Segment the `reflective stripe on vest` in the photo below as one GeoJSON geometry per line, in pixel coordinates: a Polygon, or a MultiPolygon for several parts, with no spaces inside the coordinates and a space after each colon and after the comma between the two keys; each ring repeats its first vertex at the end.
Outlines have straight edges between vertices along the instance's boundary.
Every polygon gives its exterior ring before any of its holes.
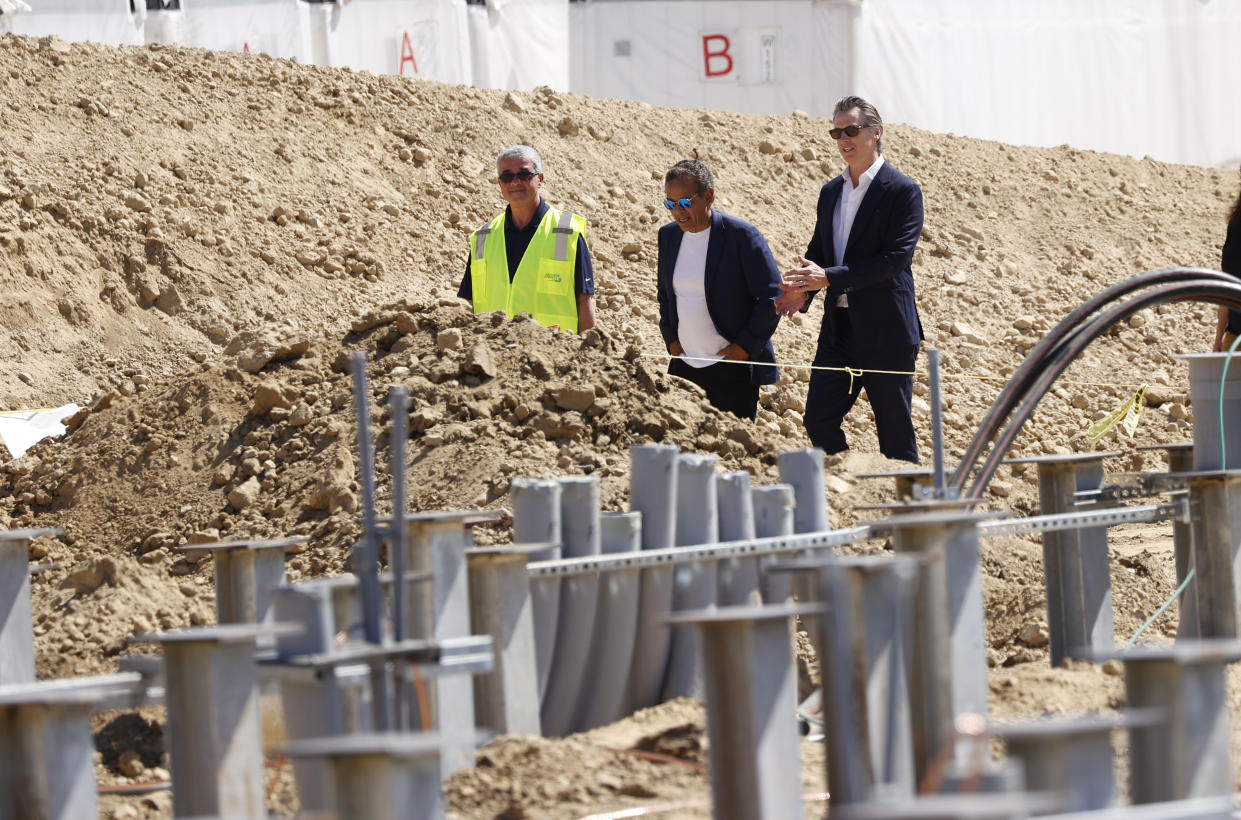
{"type": "Polygon", "coordinates": [[[479,260],[484,259],[486,237],[492,230],[490,223],[478,230],[475,234],[477,239],[476,244],[476,252],[472,259],[479,260]]]}
{"type": "Polygon", "coordinates": [[[544,326],[554,325],[574,333],[578,327],[575,280],[575,272],[578,237],[584,234],[588,224],[584,218],[549,207],[536,229],[513,277],[509,278],[504,226],[505,214],[501,214],[471,236],[471,278],[474,296],[473,305],[475,314],[502,310],[511,316],[523,312],[529,313],[544,326]]]}
{"type": "Polygon", "coordinates": [[[556,241],[554,259],[563,262],[568,260],[568,241],[574,232],[571,228],[574,214],[566,211],[562,213],[557,226],[553,229],[553,233],[556,234],[556,241]]]}

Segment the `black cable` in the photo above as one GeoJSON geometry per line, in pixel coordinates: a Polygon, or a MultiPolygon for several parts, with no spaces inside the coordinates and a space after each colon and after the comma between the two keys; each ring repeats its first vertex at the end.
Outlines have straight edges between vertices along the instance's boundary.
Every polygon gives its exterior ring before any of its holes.
{"type": "Polygon", "coordinates": [[[959,491],[963,489],[971,471],[987,445],[997,433],[1012,410],[1026,395],[1048,359],[1063,342],[1072,335],[1068,331],[1082,323],[1084,319],[1110,303],[1144,288],[1183,281],[1211,279],[1227,283],[1236,283],[1236,278],[1222,272],[1193,268],[1174,268],[1142,273],[1109,287],[1095,295],[1067,315],[1037,343],[1003,388],[981,423],[977,434],[967,447],[947,485],[959,491]]]}
{"type": "MultiPolygon", "coordinates": [[[[1168,302],[1199,300],[1241,309],[1241,286],[1234,277],[1211,276],[1182,281],[1177,277],[1149,291],[1104,311],[1057,344],[1054,350],[1039,362],[1041,366],[1037,376],[988,455],[965,497],[978,499],[1027,420],[1042,397],[1079,354],[1094,340],[1108,331],[1111,326],[1146,308],[1168,302]]],[[[980,429],[979,436],[987,432],[980,429]]]]}

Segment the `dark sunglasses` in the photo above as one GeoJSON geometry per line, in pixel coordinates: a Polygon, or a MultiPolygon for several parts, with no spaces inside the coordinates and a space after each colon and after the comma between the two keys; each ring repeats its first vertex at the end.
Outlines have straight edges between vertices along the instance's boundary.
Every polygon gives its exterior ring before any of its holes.
{"type": "Polygon", "coordinates": [[[862,125],[850,125],[843,128],[832,128],[828,130],[829,135],[832,139],[837,140],[843,136],[856,137],[859,133],[861,129],[873,127],[873,124],[866,124],[862,125]]]}
{"type": "Polygon", "coordinates": [[[499,179],[502,184],[510,184],[515,180],[519,180],[523,182],[527,182],[536,176],[538,173],[523,169],[519,172],[505,171],[499,174],[499,179]]]}
{"type": "Polygon", "coordinates": [[[696,193],[690,197],[673,200],[666,199],[664,202],[666,208],[670,211],[674,211],[678,206],[682,209],[688,210],[691,206],[693,197],[699,196],[696,193]]]}

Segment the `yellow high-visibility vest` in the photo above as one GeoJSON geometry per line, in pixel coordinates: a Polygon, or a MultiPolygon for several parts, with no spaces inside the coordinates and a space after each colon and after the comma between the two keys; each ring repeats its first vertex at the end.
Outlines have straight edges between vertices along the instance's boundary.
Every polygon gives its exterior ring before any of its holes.
{"type": "Polygon", "coordinates": [[[506,213],[502,213],[489,223],[473,233],[470,239],[472,300],[475,314],[502,310],[511,316],[526,311],[544,326],[556,325],[575,334],[578,329],[577,300],[575,290],[575,269],[578,238],[585,233],[588,223],[583,217],[556,209],[549,206],[527,248],[511,281],[509,277],[504,225],[506,213]]]}

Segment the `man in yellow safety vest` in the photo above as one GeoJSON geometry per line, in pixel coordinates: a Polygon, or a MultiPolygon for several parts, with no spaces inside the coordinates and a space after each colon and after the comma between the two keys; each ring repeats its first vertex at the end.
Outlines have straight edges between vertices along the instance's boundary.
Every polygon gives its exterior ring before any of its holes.
{"type": "Polygon", "coordinates": [[[530,146],[518,145],[504,149],[496,158],[501,195],[509,203],[506,210],[470,236],[468,268],[457,295],[471,301],[475,314],[502,310],[510,316],[526,312],[543,325],[577,333],[595,326],[593,265],[585,238],[588,223],[583,217],[550,207],[540,195],[544,177],[540,155],[530,146]]]}

